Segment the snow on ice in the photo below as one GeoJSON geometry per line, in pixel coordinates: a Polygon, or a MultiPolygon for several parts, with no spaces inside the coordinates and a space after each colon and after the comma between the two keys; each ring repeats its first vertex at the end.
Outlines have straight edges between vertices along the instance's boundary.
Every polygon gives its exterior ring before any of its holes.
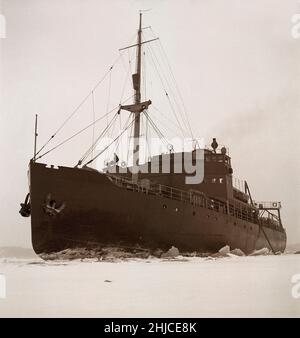
{"type": "Polygon", "coordinates": [[[185,255],[173,247],[168,252],[156,251],[156,258],[152,252],[139,250],[135,253],[116,248],[109,248],[98,253],[86,251],[85,258],[80,257],[84,249],[70,250],[64,251],[59,257],[52,254],[52,261],[44,261],[38,257],[34,258],[6,257],[0,258],[0,272],[6,276],[6,299],[0,299],[0,317],[57,317],[196,317],[261,317],[300,316],[300,300],[292,296],[292,276],[300,273],[299,255],[290,254],[276,255],[267,255],[266,249],[255,253],[256,256],[244,256],[240,250],[227,248],[218,253],[219,256],[202,257],[196,253],[185,255]]]}

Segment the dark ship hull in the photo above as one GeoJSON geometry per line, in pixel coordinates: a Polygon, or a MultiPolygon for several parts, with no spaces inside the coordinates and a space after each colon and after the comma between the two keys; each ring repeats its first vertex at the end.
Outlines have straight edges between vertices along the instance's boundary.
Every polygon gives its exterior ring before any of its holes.
{"type": "Polygon", "coordinates": [[[286,235],[283,229],[265,226],[253,221],[246,217],[236,217],[224,203],[208,203],[212,200],[206,198],[200,193],[194,193],[174,188],[170,188],[157,184],[146,187],[116,177],[85,168],[51,167],[31,161],[30,166],[30,201],[32,232],[32,242],[34,250],[38,254],[45,252],[59,251],[71,247],[79,247],[97,244],[109,243],[127,246],[140,246],[150,248],[168,248],[173,245],[182,251],[216,252],[225,245],[229,245],[232,249],[238,248],[248,254],[257,249],[267,247],[275,251],[284,251],[286,243],[286,235]]]}
{"type": "MultiPolygon", "coordinates": [[[[233,185],[231,160],[225,147],[217,151],[218,145],[215,138],[211,145],[212,149],[204,149],[200,157],[196,142],[191,153],[174,153],[173,145],[169,144],[163,134],[149,116],[147,112],[152,101],[142,97],[142,45],[157,40],[158,38],[142,41],[142,12],[140,14],[137,44],[126,47],[120,50],[137,47],[136,71],[132,76],[132,83],[134,91],[134,104],[118,105],[114,116],[101,133],[91,146],[79,161],[75,168],[46,166],[35,162],[73,138],[101,119],[108,116],[109,112],[88,126],[49,150],[42,151],[87,99],[91,96],[94,116],[94,92],[97,87],[112,70],[113,65],[103,78],[42,147],[37,152],[37,116],[35,124],[34,156],[30,163],[30,191],[21,207],[21,216],[31,216],[33,249],[38,253],[58,251],[72,247],[113,244],[127,246],[168,249],[172,245],[183,251],[217,252],[222,246],[229,245],[232,249],[239,248],[247,254],[266,246],[274,252],[284,251],[286,243],[286,234],[281,222],[280,213],[280,202],[262,203],[254,204],[247,183],[244,190],[237,189],[233,185]],[[87,167],[114,143],[118,143],[123,133],[132,127],[133,143],[132,164],[140,173],[124,173],[117,170],[115,174],[102,173],[87,167]],[[160,140],[167,144],[168,153],[152,157],[145,164],[140,164],[141,115],[146,121],[147,126],[145,134],[147,141],[147,127],[151,127],[160,140]],[[118,136],[105,148],[94,156],[93,152],[100,138],[107,134],[119,115],[125,111],[130,113],[128,121],[118,136]],[[202,178],[192,184],[190,179],[184,180],[190,173],[189,167],[197,164],[195,174],[203,173],[202,178]],[[165,163],[170,164],[170,169],[165,170],[165,163]],[[166,162],[169,156],[171,161],[166,162]]],[[[167,91],[163,90],[182,132],[183,131],[167,91]]],[[[114,166],[118,168],[119,157],[115,153],[114,166]]]]}

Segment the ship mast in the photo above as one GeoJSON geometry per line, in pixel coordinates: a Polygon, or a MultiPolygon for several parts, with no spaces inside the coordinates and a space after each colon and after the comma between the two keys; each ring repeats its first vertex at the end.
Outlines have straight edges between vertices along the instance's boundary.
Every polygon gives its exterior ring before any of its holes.
{"type": "Polygon", "coordinates": [[[119,110],[126,110],[131,112],[134,116],[134,134],[133,157],[132,180],[136,183],[138,179],[138,175],[139,167],[138,169],[139,162],[140,140],[140,116],[143,111],[147,109],[151,103],[151,100],[141,102],[141,75],[142,53],[142,45],[146,43],[158,40],[158,37],[147,41],[142,41],[142,13],[140,12],[138,33],[137,44],[133,45],[120,49],[120,51],[137,46],[136,73],[132,75],[134,94],[134,104],[128,105],[121,105],[119,110]]]}
{"type": "Polygon", "coordinates": [[[37,137],[38,135],[37,130],[37,126],[38,116],[36,113],[35,118],[35,125],[34,140],[34,150],[33,161],[37,160],[36,159],[37,151],[37,137]]]}
{"type": "MultiPolygon", "coordinates": [[[[141,102],[141,65],[142,59],[141,61],[142,55],[141,51],[142,49],[142,13],[140,13],[139,28],[138,32],[137,51],[136,74],[133,74],[133,85],[135,92],[135,104],[138,106],[141,102]]],[[[139,111],[134,112],[135,116],[134,127],[134,136],[133,159],[133,167],[137,166],[137,168],[139,164],[140,136],[140,117],[141,111],[137,110],[139,111]]],[[[138,177],[138,173],[133,173],[133,181],[137,181],[138,177]]],[[[138,167],[137,170],[138,171],[138,167]]]]}

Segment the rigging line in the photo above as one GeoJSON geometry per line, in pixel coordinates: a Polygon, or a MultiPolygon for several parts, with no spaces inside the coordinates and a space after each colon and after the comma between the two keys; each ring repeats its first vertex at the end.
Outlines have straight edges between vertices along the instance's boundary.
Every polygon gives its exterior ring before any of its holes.
{"type": "MultiPolygon", "coordinates": [[[[130,116],[129,115],[124,125],[124,128],[126,128],[127,124],[129,121],[130,116]]],[[[120,119],[120,133],[122,129],[121,117],[121,114],[119,115],[120,119]]],[[[121,138],[117,141],[118,143],[119,145],[120,143],[121,138]]]]}
{"type": "MultiPolygon", "coordinates": [[[[115,152],[116,153],[118,151],[121,139],[122,138],[119,138],[116,143],[115,152]]],[[[120,120],[120,126],[119,131],[121,132],[122,129],[121,124],[121,114],[119,114],[120,120]]],[[[129,117],[128,116],[126,123],[124,125],[124,129],[129,121],[129,117]]],[[[121,151],[119,152],[122,152],[122,148],[121,151]]]]}
{"type": "MultiPolygon", "coordinates": [[[[121,114],[119,114],[119,132],[121,132],[122,126],[121,114]]],[[[120,153],[122,153],[122,147],[119,148],[121,148],[120,153]]]]}
{"type": "Polygon", "coordinates": [[[155,130],[159,133],[161,138],[166,142],[167,145],[168,143],[168,141],[162,132],[151,118],[147,113],[146,114],[148,118],[150,123],[152,123],[152,124],[155,128],[155,130]]]}
{"type": "MultiPolygon", "coordinates": [[[[147,73],[146,75],[146,53],[144,48],[143,52],[142,65],[142,72],[143,82],[144,96],[145,101],[147,98],[146,77],[147,73]]],[[[144,39],[144,35],[142,31],[142,36],[144,39]]]]}
{"type": "Polygon", "coordinates": [[[133,73],[132,70],[132,66],[131,57],[129,49],[127,51],[128,57],[130,68],[130,72],[133,73]]]}
{"type": "Polygon", "coordinates": [[[121,138],[119,138],[116,142],[116,146],[115,147],[114,152],[116,155],[119,148],[121,138]]]}
{"type": "MultiPolygon", "coordinates": [[[[153,46],[149,46],[149,48],[158,65],[158,69],[159,67],[161,70],[161,72],[166,82],[166,85],[169,87],[170,93],[173,97],[175,103],[179,112],[181,112],[183,109],[183,114],[179,114],[182,120],[182,122],[185,126],[186,129],[190,131],[191,137],[193,135],[189,125],[189,121],[187,117],[186,111],[184,106],[181,107],[177,99],[173,89],[174,86],[176,92],[176,86],[174,82],[173,87],[171,84],[170,81],[171,80],[172,83],[172,79],[174,81],[172,78],[172,75],[170,79],[169,80],[169,77],[165,74],[163,65],[164,63],[162,57],[162,64],[161,64],[152,47],[153,46]]],[[[173,74],[170,71],[171,75],[173,74]]]]}
{"type": "Polygon", "coordinates": [[[165,135],[166,133],[169,136],[175,136],[175,138],[178,134],[178,129],[174,129],[173,126],[168,125],[165,120],[161,119],[160,117],[154,116],[153,112],[152,110],[152,114],[151,114],[153,118],[160,127],[162,131],[166,131],[165,135]]]}
{"type": "MultiPolygon", "coordinates": [[[[47,154],[51,152],[67,142],[80,134],[92,126],[100,121],[106,117],[106,115],[110,114],[118,108],[120,107],[118,106],[117,106],[111,110],[111,111],[95,120],[95,122],[91,123],[74,134],[60,143],[56,146],[52,148],[35,159],[37,160],[43,157],[47,154]]],[[[124,100],[124,103],[133,97],[134,96],[130,96],[125,102],[124,100]]]]}
{"type": "MultiPolygon", "coordinates": [[[[163,141],[165,140],[161,137],[160,132],[154,124],[153,121],[150,121],[150,123],[152,126],[154,130],[158,136],[162,141],[163,141]]],[[[163,142],[164,145],[168,151],[168,142],[164,142],[166,143],[163,142]]]]}
{"type": "Polygon", "coordinates": [[[171,101],[167,92],[166,91],[166,95],[165,95],[169,103],[169,105],[176,119],[181,132],[184,138],[185,138],[185,132],[182,126],[181,125],[176,113],[175,109],[171,101]]]}
{"type": "Polygon", "coordinates": [[[170,72],[173,79],[174,84],[180,98],[183,108],[184,108],[184,112],[186,116],[187,121],[190,129],[191,134],[192,132],[192,130],[185,103],[179,87],[173,72],[172,68],[165,50],[160,40],[159,42],[160,46],[163,53],[165,57],[166,61],[168,67],[170,72]]]}
{"type": "Polygon", "coordinates": [[[159,72],[159,68],[161,69],[161,73],[163,78],[164,78],[166,86],[169,88],[170,93],[174,96],[174,100],[176,104],[177,105],[179,110],[181,110],[179,105],[174,94],[172,87],[167,76],[164,71],[164,69],[159,60],[155,52],[153,47],[150,44],[149,46],[149,50],[151,53],[153,60],[155,59],[155,60],[157,64],[157,68],[159,72]]]}
{"type": "Polygon", "coordinates": [[[149,118],[149,120],[150,124],[154,127],[153,128],[156,132],[160,138],[161,140],[165,142],[165,145],[168,145],[168,141],[167,140],[164,136],[160,130],[154,122],[154,121],[149,118]]]}
{"type": "MultiPolygon", "coordinates": [[[[127,72],[127,68],[125,62],[123,58],[123,55],[121,55],[121,59],[122,63],[125,73],[127,72]]],[[[118,52],[121,54],[121,51],[118,52]]]]}
{"type": "Polygon", "coordinates": [[[148,149],[147,142],[147,119],[144,115],[142,121],[144,132],[145,147],[144,150],[144,161],[146,164],[147,160],[147,147],[148,149]]]}
{"type": "Polygon", "coordinates": [[[149,157],[150,157],[151,153],[150,146],[151,139],[149,137],[149,122],[146,116],[145,115],[143,121],[144,119],[145,137],[145,151],[144,149],[145,155],[145,162],[147,162],[149,157]]]}
{"type": "MultiPolygon", "coordinates": [[[[153,108],[159,113],[159,117],[163,117],[166,121],[164,121],[164,123],[168,122],[168,123],[172,124],[173,127],[176,128],[176,132],[175,135],[178,135],[178,129],[179,131],[178,125],[171,120],[166,116],[165,115],[165,114],[154,105],[152,103],[152,108],[153,108]]],[[[170,131],[171,130],[174,132],[175,129],[171,129],[170,127],[170,131]]]]}
{"type": "MultiPolygon", "coordinates": [[[[124,67],[125,73],[127,72],[127,68],[124,61],[123,57],[123,53],[121,58],[123,67],[124,67]]],[[[135,34],[131,37],[132,38],[128,40],[128,44],[129,44],[133,43],[133,39],[137,38],[136,37],[136,34],[135,34]]],[[[122,52],[124,52],[119,50],[120,55],[122,52]]],[[[128,56],[129,54],[129,49],[128,51],[128,56]]],[[[130,57],[129,58],[130,60],[130,57]]]]}
{"type": "MultiPolygon", "coordinates": [[[[157,57],[152,46],[149,46],[149,50],[150,50],[153,56],[157,63],[157,68],[160,68],[161,70],[162,75],[165,81],[167,86],[169,89],[170,93],[173,97],[175,104],[176,105],[179,112],[179,116],[181,117],[182,121],[183,124],[185,128],[187,127],[186,122],[183,117],[180,113],[181,109],[180,105],[179,105],[171,85],[169,81],[167,76],[165,75],[164,70],[157,57]]],[[[175,114],[175,111],[173,107],[174,112],[175,114]]],[[[178,117],[177,120],[179,120],[178,117]]],[[[169,94],[168,95],[169,97],[169,94]]]]}
{"type": "Polygon", "coordinates": [[[146,62],[145,51],[143,51],[143,70],[142,74],[143,76],[143,80],[144,96],[145,101],[147,97],[146,78],[146,62]]]}
{"type": "Polygon", "coordinates": [[[131,71],[131,60],[129,60],[128,70],[127,68],[126,72],[126,76],[125,77],[123,86],[121,95],[120,99],[120,103],[122,101],[124,94],[125,89],[128,81],[130,77],[129,76],[129,75],[131,71]]]}
{"type": "MultiPolygon", "coordinates": [[[[159,43],[162,54],[165,58],[166,63],[172,77],[175,88],[176,89],[180,99],[186,119],[192,138],[194,138],[193,133],[188,115],[184,100],[177,82],[167,54],[161,40],[159,40],[159,43]]],[[[151,30],[154,37],[156,36],[156,34],[152,28],[151,26],[150,29],[151,30]]]]}
{"type": "Polygon", "coordinates": [[[112,152],[112,153],[117,154],[117,152],[119,148],[121,138],[120,138],[116,141],[116,145],[112,152]]]}
{"type": "MultiPolygon", "coordinates": [[[[162,133],[151,118],[150,117],[146,111],[144,111],[144,115],[149,119],[149,121],[153,128],[156,132],[159,137],[164,141],[165,141],[165,145],[168,146],[169,143],[168,142],[164,135],[162,133]]],[[[167,148],[168,150],[168,147],[167,148]]]]}
{"type": "MultiPolygon", "coordinates": [[[[92,103],[93,119],[93,124],[92,139],[92,145],[94,144],[95,132],[95,109],[94,94],[94,90],[92,93],[92,103]]],[[[93,157],[93,153],[92,151],[91,157],[93,157]]]]}
{"type": "Polygon", "coordinates": [[[118,114],[117,112],[113,117],[109,124],[101,133],[97,138],[93,145],[91,146],[81,158],[78,162],[78,165],[82,165],[80,164],[88,157],[90,153],[94,151],[98,142],[100,138],[104,136],[104,135],[108,130],[114,122],[115,121],[118,114]]]}
{"type": "Polygon", "coordinates": [[[121,132],[110,144],[99,153],[92,159],[88,162],[87,161],[86,166],[91,163],[96,159],[108,148],[119,138],[120,138],[125,131],[132,125],[133,125],[134,121],[135,121],[136,117],[135,117],[128,127],[121,132]]]}
{"type": "MultiPolygon", "coordinates": [[[[144,74],[146,74],[146,77],[148,81],[149,87],[147,88],[149,97],[151,97],[152,93],[152,81],[151,72],[150,70],[147,74],[147,69],[149,66],[148,59],[147,61],[146,55],[148,56],[148,53],[146,54],[146,50],[144,50],[144,55],[145,57],[143,58],[144,62],[144,74]]],[[[146,80],[145,78],[145,95],[146,93],[146,80]]],[[[142,33],[143,35],[144,37],[144,33],[142,33]]]]}
{"type": "Polygon", "coordinates": [[[117,140],[116,144],[119,141],[122,135],[125,131],[126,129],[127,131],[127,128],[123,130],[115,140],[114,140],[108,145],[96,156],[89,162],[85,165],[87,165],[92,161],[93,161],[102,154],[106,151],[108,150],[108,149],[116,140],[117,138],[117,140]]]}
{"type": "MultiPolygon", "coordinates": [[[[107,127],[101,132],[100,136],[98,136],[96,140],[92,145],[84,154],[81,158],[78,163],[81,162],[87,158],[91,152],[92,151],[94,150],[97,145],[98,142],[101,137],[102,137],[103,133],[105,133],[107,129],[107,127]]],[[[110,123],[110,124],[113,123],[116,118],[118,114],[117,112],[113,117],[110,123]]],[[[122,102],[125,103],[131,99],[134,95],[132,95],[132,96],[126,99],[126,100],[122,102]]],[[[116,107],[108,113],[108,114],[112,112],[116,109],[120,107],[118,106],[116,107]]],[[[106,116],[105,114],[104,118],[106,116]]]]}
{"type": "MultiPolygon", "coordinates": [[[[54,150],[58,148],[69,141],[83,132],[93,125],[95,123],[92,123],[90,124],[76,133],[69,137],[63,141],[61,142],[57,145],[44,153],[37,158],[38,159],[42,158],[43,157],[48,154],[54,150]]],[[[106,116],[102,116],[101,118],[95,121],[96,124],[100,119],[101,119],[105,117],[106,116]]]]}
{"type": "Polygon", "coordinates": [[[107,102],[106,111],[110,110],[109,109],[110,102],[111,88],[111,74],[110,72],[109,80],[109,84],[108,93],[107,102]]]}
{"type": "MultiPolygon", "coordinates": [[[[117,123],[114,123],[110,126],[112,126],[112,129],[110,134],[112,137],[116,124],[117,123]]],[[[107,159],[108,161],[110,157],[110,153],[108,149],[107,151],[107,159]]],[[[115,120],[116,122],[117,117],[117,115],[115,120]]],[[[109,135],[108,138],[110,137],[109,135]]]]}
{"type": "MultiPolygon", "coordinates": [[[[124,126],[122,129],[122,117],[121,119],[122,115],[120,113],[119,115],[120,123],[119,127],[119,131],[120,133],[124,127],[125,129],[130,119],[130,113],[126,121],[125,122],[124,126]]],[[[123,149],[123,147],[122,146],[120,152],[122,155],[123,149]]]]}
{"type": "Polygon", "coordinates": [[[80,103],[73,111],[69,116],[55,132],[48,140],[40,149],[37,153],[36,155],[38,155],[48,144],[60,131],[75,114],[87,100],[90,97],[91,93],[95,91],[100,84],[104,81],[108,74],[110,74],[110,73],[115,65],[119,60],[121,57],[121,55],[119,55],[119,57],[115,60],[113,64],[109,69],[104,75],[96,84],[92,89],[84,98],[80,103]]]}
{"type": "MultiPolygon", "coordinates": [[[[145,127],[145,121],[144,116],[141,116],[140,122],[141,126],[141,129],[140,140],[143,140],[145,135],[144,133],[145,127]]],[[[143,146],[144,144],[140,142],[140,158],[139,160],[141,164],[143,160],[144,162],[144,160],[141,155],[143,154],[142,151],[143,150],[144,152],[144,148],[142,148],[142,144],[143,146]]]]}
{"type": "Polygon", "coordinates": [[[148,160],[150,156],[151,158],[151,149],[149,139],[151,140],[149,128],[149,124],[146,116],[146,140],[147,152],[146,163],[148,160]]]}
{"type": "MultiPolygon", "coordinates": [[[[149,53],[153,63],[155,69],[161,82],[163,89],[167,98],[169,99],[167,90],[166,89],[163,81],[159,71],[155,63],[154,59],[150,50],[149,48],[150,53],[149,53]]],[[[168,100],[169,103],[172,111],[175,117],[179,127],[183,136],[184,137],[185,137],[183,128],[182,127],[175,110],[174,111],[174,107],[172,105],[170,100],[168,100]]],[[[148,48],[148,47],[149,46],[145,47],[148,48]]]]}
{"type": "Polygon", "coordinates": [[[192,138],[194,138],[193,131],[191,126],[189,117],[187,111],[186,106],[184,101],[180,90],[172,69],[170,63],[168,59],[165,51],[161,42],[159,42],[167,63],[167,65],[171,74],[172,79],[176,90],[180,99],[183,109],[183,110],[187,124],[188,127],[191,134],[192,138]]]}
{"type": "MultiPolygon", "coordinates": [[[[106,111],[110,110],[109,109],[110,100],[111,88],[111,74],[110,72],[109,80],[108,93],[107,100],[106,111]]],[[[109,130],[107,130],[107,135],[108,139],[110,137],[109,130]]],[[[108,122],[109,124],[108,116],[107,118],[107,128],[108,126],[108,122]]]]}
{"type": "MultiPolygon", "coordinates": [[[[128,165],[129,162],[129,158],[130,144],[130,143],[133,136],[133,124],[130,129],[130,133],[129,137],[127,141],[127,155],[126,159],[128,165]]],[[[132,112],[129,116],[129,118],[131,117],[133,113],[132,112]]]]}

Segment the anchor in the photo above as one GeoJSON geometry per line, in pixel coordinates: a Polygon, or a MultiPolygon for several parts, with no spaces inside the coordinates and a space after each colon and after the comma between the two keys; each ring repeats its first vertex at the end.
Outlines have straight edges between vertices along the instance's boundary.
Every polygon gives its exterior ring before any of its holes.
{"type": "Polygon", "coordinates": [[[21,208],[19,212],[23,217],[29,217],[31,213],[30,201],[29,200],[30,196],[29,192],[26,196],[24,203],[22,203],[20,204],[21,208]]]}

